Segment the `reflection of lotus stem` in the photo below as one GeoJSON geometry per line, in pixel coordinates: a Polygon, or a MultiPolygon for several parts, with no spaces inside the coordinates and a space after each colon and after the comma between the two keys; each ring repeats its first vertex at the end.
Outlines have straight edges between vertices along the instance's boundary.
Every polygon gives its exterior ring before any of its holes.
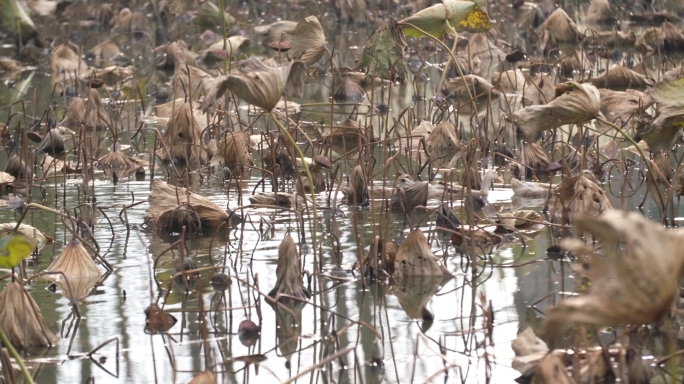
{"type": "Polygon", "coordinates": [[[272,119],[278,127],[281,132],[285,135],[289,142],[294,148],[299,156],[304,166],[304,168],[309,184],[309,188],[312,200],[312,213],[313,211],[312,230],[313,233],[311,237],[314,253],[316,249],[316,207],[315,196],[314,183],[303,153],[287,130],[277,119],[272,110],[270,110],[269,114],[272,119]]]}
{"type": "Polygon", "coordinates": [[[636,148],[640,155],[649,172],[652,176],[653,184],[659,197],[661,196],[660,191],[655,180],[656,174],[653,170],[647,158],[642,150],[638,145],[634,139],[633,139],[617,125],[600,117],[596,117],[596,120],[602,123],[610,126],[620,133],[626,139],[636,148]]]}
{"type": "MultiPolygon", "coordinates": [[[[398,23],[400,25],[407,25],[415,29],[436,42],[444,48],[449,54],[451,59],[454,63],[465,86],[473,106],[473,110],[477,113],[477,110],[473,96],[463,73],[458,62],[455,57],[453,51],[441,41],[437,38],[416,26],[410,23],[406,22],[398,23]]],[[[455,36],[455,41],[454,46],[456,46],[457,38],[457,33],[453,27],[449,24],[447,19],[447,25],[454,34],[455,36]]]]}
{"type": "Polygon", "coordinates": [[[10,343],[1,327],[0,330],[0,339],[7,349],[10,354],[15,360],[19,366],[22,373],[27,384],[33,384],[34,382],[31,375],[26,367],[23,362],[23,361],[11,343],[10,343]]]}
{"type": "Polygon", "coordinates": [[[38,204],[33,203],[29,203],[24,209],[21,216],[20,217],[17,221],[14,231],[18,230],[22,222],[30,208],[37,208],[41,210],[49,212],[62,217],[66,217],[60,212],[52,209],[38,204]]]}

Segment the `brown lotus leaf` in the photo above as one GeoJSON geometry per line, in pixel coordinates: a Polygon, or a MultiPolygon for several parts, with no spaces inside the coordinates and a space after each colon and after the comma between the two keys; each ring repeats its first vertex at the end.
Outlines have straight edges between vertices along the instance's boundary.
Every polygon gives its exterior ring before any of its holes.
{"type": "MultiPolygon", "coordinates": [[[[327,187],[326,183],[326,179],[321,166],[315,165],[311,166],[307,165],[313,182],[314,188],[314,193],[319,193],[325,191],[327,187]]],[[[304,172],[299,178],[296,178],[296,183],[295,188],[299,194],[310,194],[310,184],[308,178],[304,172]]]]}
{"type": "Polygon", "coordinates": [[[345,77],[336,76],[335,80],[335,89],[334,96],[336,100],[349,101],[358,101],[364,98],[365,93],[362,87],[357,83],[348,77],[344,76],[345,77]]]}
{"type": "Polygon", "coordinates": [[[582,35],[579,31],[575,23],[562,8],[558,8],[553,12],[548,17],[537,30],[539,34],[543,33],[544,31],[548,31],[554,40],[559,43],[566,43],[576,42],[582,40],[582,35]]]}
{"type": "MultiPolygon", "coordinates": [[[[639,213],[610,210],[598,216],[590,214],[575,218],[574,225],[576,232],[590,233],[602,249],[582,257],[583,273],[592,281],[589,293],[565,299],[559,305],[548,312],[547,331],[553,335],[575,323],[615,326],[631,324],[638,325],[656,322],[670,311],[674,298],[678,296],[678,279],[682,272],[684,254],[681,250],[682,230],[669,230],[639,213]]],[[[560,247],[577,254],[586,253],[587,245],[578,240],[572,241],[563,240],[560,247]]]]}
{"type": "Polygon", "coordinates": [[[626,47],[634,47],[636,40],[636,36],[634,31],[619,31],[609,30],[607,31],[600,31],[592,32],[585,41],[585,44],[595,44],[603,46],[609,49],[615,49],[618,44],[621,48],[626,47]]]}
{"type": "Polygon", "coordinates": [[[552,77],[544,73],[539,73],[528,80],[524,88],[524,95],[525,99],[531,101],[531,104],[536,105],[543,105],[548,103],[554,99],[555,93],[555,87],[552,77]]]}
{"type": "Polygon", "coordinates": [[[223,11],[213,2],[203,2],[193,20],[193,23],[202,27],[203,26],[209,28],[221,27],[224,20],[226,28],[229,28],[236,23],[236,19],[227,12],[223,11]],[[221,16],[221,12],[223,12],[223,17],[221,16]]]}
{"type": "Polygon", "coordinates": [[[636,39],[635,46],[642,51],[653,51],[657,49],[662,49],[667,52],[671,52],[683,49],[684,47],[684,34],[676,26],[666,20],[660,27],[654,27],[647,30],[636,39]]]}
{"type": "MultiPolygon", "coordinates": [[[[117,150],[114,150],[97,160],[94,165],[97,167],[106,171],[119,170],[134,171],[140,167],[145,167],[150,166],[148,162],[117,150]]],[[[65,164],[67,173],[69,173],[70,166],[66,165],[65,164]]],[[[107,174],[110,175],[111,171],[107,174]]],[[[119,174],[121,177],[123,174],[119,174]]]]}
{"type": "Polygon", "coordinates": [[[297,24],[293,29],[284,33],[283,40],[288,42],[292,45],[292,49],[287,52],[287,56],[292,60],[298,60],[303,62],[307,65],[315,64],[321,58],[325,52],[327,43],[324,31],[317,17],[315,16],[308,16],[297,24]]]}
{"type": "Polygon", "coordinates": [[[427,205],[430,191],[430,185],[427,181],[419,182],[412,181],[408,184],[397,188],[394,192],[391,203],[392,209],[408,213],[412,211],[417,207],[427,205]]]}
{"type": "Polygon", "coordinates": [[[294,30],[298,23],[293,21],[282,20],[271,24],[260,26],[254,26],[254,32],[259,35],[265,36],[263,40],[265,44],[269,44],[276,41],[280,41],[282,37],[283,39],[285,33],[294,30]]]}
{"type": "Polygon", "coordinates": [[[393,275],[397,249],[395,244],[391,242],[384,242],[379,236],[375,236],[368,252],[362,260],[360,269],[363,275],[377,278],[382,276],[382,271],[386,272],[389,276],[393,275]]]}
{"type": "MultiPolygon", "coordinates": [[[[216,153],[212,161],[212,167],[216,167],[220,165],[222,167],[227,167],[233,171],[238,169],[245,170],[255,165],[254,161],[250,153],[250,136],[248,131],[239,131],[235,132],[226,132],[217,145],[216,153]]],[[[239,174],[234,172],[236,177],[239,174]]]]}
{"type": "Polygon", "coordinates": [[[578,49],[562,58],[559,62],[561,72],[567,75],[570,75],[575,72],[587,73],[593,69],[594,64],[587,56],[585,50],[580,50],[578,49]]]}
{"type": "MultiPolygon", "coordinates": [[[[44,247],[53,243],[53,239],[35,228],[29,225],[25,224],[20,224],[18,230],[22,235],[26,237],[31,244],[35,244],[35,249],[40,252],[44,247]]],[[[0,236],[11,233],[16,225],[16,223],[0,223],[0,236]]]]}
{"type": "Polygon", "coordinates": [[[650,92],[651,99],[657,103],[657,111],[653,118],[646,116],[636,121],[636,138],[646,141],[651,151],[656,152],[662,150],[671,148],[684,125],[684,94],[683,90],[684,82],[684,77],[676,77],[672,76],[667,78],[656,84],[650,92]]]}
{"type": "Polygon", "coordinates": [[[533,328],[528,326],[522,331],[518,333],[511,346],[515,354],[515,357],[512,362],[512,367],[521,373],[525,373],[536,366],[540,360],[544,358],[549,353],[549,349],[546,343],[535,335],[533,328]]]}
{"type": "Polygon", "coordinates": [[[564,209],[566,212],[566,217],[571,218],[581,214],[592,214],[597,215],[612,210],[613,208],[603,188],[596,182],[594,177],[584,172],[582,174],[571,177],[565,177],[557,187],[555,188],[549,201],[549,210],[557,217],[562,217],[564,209]]]}
{"type": "Polygon", "coordinates": [[[85,123],[86,109],[86,102],[80,97],[74,97],[71,101],[68,106],[63,120],[62,119],[61,125],[71,129],[80,129],[81,125],[85,123]]]}
{"type": "Polygon", "coordinates": [[[602,23],[611,22],[616,20],[616,12],[612,9],[608,0],[591,0],[589,7],[587,10],[586,17],[587,22],[592,23],[602,23]]]}
{"type": "Polygon", "coordinates": [[[452,169],[461,155],[461,150],[463,146],[459,139],[458,139],[455,126],[446,119],[436,126],[434,130],[429,135],[426,140],[427,148],[432,168],[435,169],[452,169]]]}
{"type": "Polygon", "coordinates": [[[516,159],[516,163],[511,163],[510,168],[512,173],[515,178],[522,178],[523,173],[525,175],[525,179],[529,179],[533,177],[533,175],[543,173],[550,163],[549,159],[542,147],[535,143],[524,144],[524,143],[516,159]]]}
{"type": "Polygon", "coordinates": [[[607,89],[600,89],[600,99],[601,111],[608,121],[615,121],[619,119],[623,121],[629,120],[632,115],[636,113],[642,113],[654,103],[646,93],[635,90],[619,91],[615,91],[607,89]]]}
{"type": "Polygon", "coordinates": [[[57,77],[66,73],[69,73],[63,77],[68,78],[78,74],[88,68],[87,64],[79,56],[67,43],[54,47],[50,55],[51,72],[53,77],[57,77]]]}
{"type": "Polygon", "coordinates": [[[509,116],[510,120],[522,131],[528,141],[536,141],[538,134],[546,130],[553,129],[566,124],[577,124],[586,122],[595,118],[600,112],[600,95],[598,90],[594,85],[569,82],[562,84],[566,91],[561,95],[546,105],[532,105],[518,111],[509,116]]]}
{"type": "Polygon", "coordinates": [[[295,244],[291,236],[286,235],[279,247],[278,252],[278,258],[276,272],[277,280],[275,286],[268,294],[270,297],[275,298],[282,294],[307,300],[312,296],[302,282],[302,271],[299,253],[295,244]]]}
{"type": "Polygon", "coordinates": [[[250,204],[277,206],[287,208],[304,209],[306,206],[306,198],[300,194],[293,194],[282,192],[259,192],[249,197],[250,204]]]}
{"type": "Polygon", "coordinates": [[[221,76],[206,84],[207,95],[202,105],[202,109],[213,109],[216,105],[216,99],[224,94],[226,90],[232,91],[235,95],[249,103],[268,111],[273,110],[284,93],[289,81],[294,82],[303,81],[301,73],[306,71],[304,63],[299,61],[295,61],[279,67],[269,67],[267,70],[221,76]]]}
{"type": "MultiPolygon", "coordinates": [[[[105,109],[100,95],[95,88],[89,90],[89,95],[88,99],[85,103],[86,108],[85,119],[86,128],[100,130],[106,128],[106,123],[101,120],[109,116],[105,109]]],[[[78,126],[73,129],[79,129],[82,127],[78,126]]]]}
{"type": "Polygon", "coordinates": [[[267,301],[275,311],[276,315],[276,335],[278,348],[282,356],[285,357],[289,364],[292,356],[298,351],[300,346],[299,341],[302,330],[302,310],[306,303],[300,301],[287,298],[281,298],[277,304],[267,301]]]}
{"type": "Polygon", "coordinates": [[[95,65],[102,66],[106,66],[113,65],[112,58],[122,54],[122,53],[118,45],[114,41],[110,40],[106,40],[94,47],[90,50],[90,54],[95,58],[95,65]]]}
{"type": "Polygon", "coordinates": [[[207,155],[202,130],[194,117],[192,109],[189,103],[184,103],[176,108],[171,119],[168,122],[163,138],[168,150],[168,155],[164,148],[160,149],[157,153],[163,161],[167,162],[171,161],[184,163],[194,169],[207,162],[207,155]]]}
{"type": "MultiPolygon", "coordinates": [[[[380,28],[375,31],[365,46],[362,56],[359,60],[356,68],[362,70],[384,79],[388,79],[394,82],[398,82],[402,85],[406,85],[408,77],[407,64],[405,56],[408,50],[406,39],[401,29],[392,17],[388,22],[384,23],[380,28]]],[[[362,0],[361,4],[366,4],[362,0]]]]}
{"type": "Polygon", "coordinates": [[[224,224],[228,224],[229,215],[222,209],[215,204],[208,198],[192,192],[187,192],[185,188],[171,186],[159,179],[155,179],[152,184],[152,188],[149,197],[149,208],[147,209],[145,218],[153,220],[160,224],[164,214],[168,214],[173,211],[182,203],[189,203],[200,218],[202,227],[213,228],[217,228],[224,224]]]}
{"type": "Polygon", "coordinates": [[[421,230],[417,229],[409,234],[397,251],[394,269],[393,278],[398,279],[410,277],[420,276],[429,277],[427,276],[439,277],[452,275],[444,265],[439,264],[439,260],[432,252],[430,246],[421,230]]]}
{"type": "Polygon", "coordinates": [[[466,101],[470,99],[468,88],[473,96],[475,96],[489,91],[494,87],[490,82],[483,78],[472,74],[467,74],[462,78],[459,76],[452,79],[446,82],[442,91],[443,94],[455,97],[459,95],[461,99],[466,101]]]}
{"type": "Polygon", "coordinates": [[[0,327],[12,345],[17,348],[22,349],[33,347],[45,347],[50,346],[59,339],[52,333],[51,333],[45,324],[43,317],[39,308],[33,299],[18,282],[10,282],[0,293],[0,327]]]}
{"type": "Polygon", "coordinates": [[[167,44],[155,48],[155,52],[159,54],[164,55],[164,59],[159,66],[165,68],[177,68],[183,66],[197,66],[195,55],[187,47],[186,43],[184,41],[180,40],[167,44]]]}
{"type": "Polygon", "coordinates": [[[402,155],[408,154],[412,161],[418,161],[419,155],[423,156],[422,160],[424,160],[424,152],[419,151],[422,139],[426,139],[435,128],[433,124],[428,120],[421,120],[419,124],[406,133],[406,135],[395,142],[395,146],[399,151],[401,156],[402,155]]]}
{"type": "Polygon", "coordinates": [[[521,70],[508,70],[501,72],[495,72],[492,76],[492,84],[499,87],[501,91],[507,94],[513,94],[522,93],[525,86],[526,79],[521,70]]]}
{"type": "Polygon", "coordinates": [[[0,172],[0,185],[6,185],[14,182],[15,178],[15,177],[6,172],[0,172]]]}
{"type": "Polygon", "coordinates": [[[598,87],[613,89],[641,89],[655,85],[655,80],[640,74],[625,67],[618,65],[613,65],[604,73],[600,76],[591,79],[591,83],[598,87]]]}
{"type": "Polygon", "coordinates": [[[503,231],[524,230],[541,230],[540,226],[543,225],[543,218],[538,212],[531,210],[519,210],[511,213],[505,213],[497,215],[497,230],[502,229],[503,231]]]}
{"type": "Polygon", "coordinates": [[[67,245],[60,255],[53,261],[47,269],[48,272],[60,272],[65,276],[59,275],[49,275],[45,278],[52,280],[57,281],[66,277],[70,282],[72,278],[83,277],[89,277],[94,276],[98,278],[102,275],[89,253],[77,238],[73,238],[67,245]]]}

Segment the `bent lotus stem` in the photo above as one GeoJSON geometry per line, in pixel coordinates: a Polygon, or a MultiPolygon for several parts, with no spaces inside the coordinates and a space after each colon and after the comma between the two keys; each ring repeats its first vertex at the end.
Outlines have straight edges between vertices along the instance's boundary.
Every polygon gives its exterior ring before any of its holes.
{"type": "Polygon", "coordinates": [[[64,214],[59,211],[34,203],[29,203],[24,209],[14,228],[14,232],[18,230],[21,224],[30,208],[36,208],[44,211],[49,212],[64,218],[71,219],[67,217],[64,214]]]}
{"type": "Polygon", "coordinates": [[[32,377],[26,366],[16,350],[8,339],[1,327],[0,329],[0,339],[2,343],[7,349],[10,354],[15,360],[19,366],[26,383],[29,384],[33,384],[34,382],[32,377]]]}
{"type": "Polygon", "coordinates": [[[304,165],[304,169],[309,183],[309,191],[311,196],[312,202],[312,213],[313,211],[312,228],[313,234],[311,237],[314,253],[316,249],[316,208],[314,184],[313,179],[306,162],[305,157],[303,153],[287,130],[278,119],[277,119],[272,110],[270,109],[269,114],[271,118],[275,123],[278,127],[281,133],[285,135],[289,142],[296,151],[301,160],[304,165]]]}

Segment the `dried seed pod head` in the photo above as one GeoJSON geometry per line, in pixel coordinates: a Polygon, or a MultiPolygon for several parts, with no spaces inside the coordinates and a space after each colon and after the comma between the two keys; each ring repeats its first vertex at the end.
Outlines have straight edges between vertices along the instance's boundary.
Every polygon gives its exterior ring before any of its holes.
{"type": "Polygon", "coordinates": [[[232,283],[230,275],[220,272],[216,272],[211,279],[211,283],[214,290],[218,292],[221,291],[225,291],[232,283]]]}
{"type": "Polygon", "coordinates": [[[278,263],[276,271],[277,279],[275,287],[269,292],[269,296],[276,298],[280,294],[282,294],[308,300],[311,295],[304,286],[302,280],[302,272],[299,253],[295,244],[291,236],[287,235],[281,243],[278,252],[278,263]]]}
{"type": "Polygon", "coordinates": [[[317,155],[312,158],[313,162],[317,164],[317,165],[325,168],[330,169],[332,166],[330,159],[325,156],[321,155],[317,155]]]}
{"type": "Polygon", "coordinates": [[[282,52],[286,52],[292,49],[292,44],[291,44],[286,41],[275,41],[271,43],[270,42],[269,47],[272,49],[276,51],[282,52]]]}
{"type": "Polygon", "coordinates": [[[152,304],[147,307],[145,311],[146,318],[145,333],[152,334],[163,333],[167,331],[176,324],[177,320],[175,317],[161,310],[157,304],[152,304]]]}
{"type": "Polygon", "coordinates": [[[251,346],[255,345],[260,336],[261,332],[261,327],[257,325],[257,324],[250,320],[243,320],[239,325],[238,332],[239,338],[241,343],[245,346],[251,346]]]}
{"type": "Polygon", "coordinates": [[[59,339],[47,329],[43,317],[39,308],[32,298],[18,282],[12,282],[5,287],[0,294],[0,326],[12,345],[18,348],[23,349],[31,347],[45,347],[50,346],[59,339]]]}

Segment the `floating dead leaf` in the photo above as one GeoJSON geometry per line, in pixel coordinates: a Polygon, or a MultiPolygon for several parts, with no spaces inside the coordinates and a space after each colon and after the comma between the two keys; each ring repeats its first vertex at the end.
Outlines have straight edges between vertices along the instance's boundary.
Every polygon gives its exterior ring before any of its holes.
{"type": "Polygon", "coordinates": [[[274,288],[268,294],[271,298],[276,298],[279,294],[283,294],[307,300],[312,296],[302,283],[302,273],[299,253],[295,244],[291,236],[286,235],[279,247],[278,252],[278,259],[276,271],[277,280],[274,288]]]}
{"type": "Polygon", "coordinates": [[[431,276],[435,277],[448,276],[452,275],[445,266],[439,264],[439,259],[433,254],[429,245],[422,231],[417,229],[410,233],[397,251],[393,277],[398,279],[417,276],[431,276]]]}
{"type": "Polygon", "coordinates": [[[182,203],[189,203],[200,218],[202,226],[208,228],[217,228],[223,224],[228,224],[229,215],[222,209],[215,204],[208,198],[192,192],[186,192],[185,188],[171,186],[159,179],[154,179],[149,197],[149,208],[147,209],[145,219],[152,220],[157,223],[163,221],[164,217],[176,209],[182,203]]]}
{"type": "Polygon", "coordinates": [[[574,82],[568,82],[561,85],[564,89],[564,93],[546,105],[537,105],[529,106],[518,111],[509,116],[510,120],[522,131],[528,141],[536,141],[538,133],[567,124],[577,124],[589,121],[597,117],[600,112],[600,95],[598,90],[594,85],[574,82]]]}
{"type": "Polygon", "coordinates": [[[40,309],[32,298],[18,282],[10,282],[0,293],[0,327],[12,345],[20,349],[25,349],[31,347],[45,347],[50,346],[59,339],[50,332],[45,323],[42,315],[40,309]]]}
{"type": "Polygon", "coordinates": [[[591,83],[597,87],[622,90],[623,89],[641,89],[655,85],[655,80],[638,73],[623,66],[617,65],[613,65],[604,73],[601,76],[590,79],[591,83]]]}
{"type": "MultiPolygon", "coordinates": [[[[559,305],[548,312],[547,331],[553,334],[560,332],[574,322],[590,324],[616,326],[629,324],[638,325],[651,323],[659,320],[669,311],[677,294],[677,279],[681,275],[684,255],[681,250],[682,232],[669,230],[643,216],[641,213],[610,210],[596,217],[588,215],[575,218],[574,225],[576,231],[582,233],[590,233],[602,248],[601,254],[595,253],[583,258],[584,272],[592,281],[589,293],[563,300],[559,305]]],[[[575,252],[576,244],[563,241],[561,246],[571,252],[575,252]]]]}
{"type": "Polygon", "coordinates": [[[408,78],[407,65],[405,57],[408,50],[405,37],[401,29],[392,17],[388,22],[384,23],[379,29],[374,32],[364,49],[363,53],[357,64],[357,69],[366,71],[366,73],[372,73],[381,78],[390,80],[405,85],[408,78]]]}

